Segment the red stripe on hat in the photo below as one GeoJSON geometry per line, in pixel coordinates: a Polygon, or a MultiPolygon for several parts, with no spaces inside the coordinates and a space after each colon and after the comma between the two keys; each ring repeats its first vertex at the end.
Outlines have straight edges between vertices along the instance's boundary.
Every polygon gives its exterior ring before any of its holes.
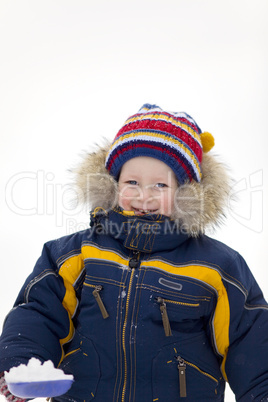
{"type": "MultiPolygon", "coordinates": [[[[164,115],[177,121],[184,123],[188,125],[198,134],[200,129],[199,128],[197,124],[195,124],[188,119],[187,120],[187,116],[183,117],[174,115],[161,109],[162,110],[148,110],[148,111],[135,114],[127,119],[127,120],[135,118],[139,116],[146,116],[147,114],[150,115],[164,115]]],[[[144,118],[138,121],[140,121],[145,119],[149,120],[152,118],[150,117],[142,117],[144,118]]]]}
{"type": "MultiPolygon", "coordinates": [[[[161,126],[159,125],[152,130],[151,128],[151,131],[156,130],[155,137],[157,137],[157,131],[162,131],[165,136],[165,132],[170,134],[172,136],[171,138],[179,140],[183,142],[189,147],[192,152],[194,152],[198,160],[201,162],[202,158],[202,148],[193,137],[184,131],[179,129],[176,127],[171,127],[171,125],[163,122],[161,122],[161,126]],[[181,135],[180,136],[176,135],[173,131],[180,131],[181,135]]],[[[115,139],[115,140],[120,136],[124,134],[123,130],[125,128],[123,127],[118,134],[115,139]]],[[[126,132],[130,131],[134,128],[132,127],[127,127],[124,131],[126,132]]],[[[150,136],[147,137],[152,141],[154,141],[154,135],[150,136]]],[[[145,127],[142,127],[144,128],[139,127],[139,129],[149,129],[145,127]]],[[[146,136],[146,132],[144,135],[146,136]]],[[[135,127],[134,130],[135,132],[135,127]]]]}
{"type": "Polygon", "coordinates": [[[147,130],[156,131],[155,135],[157,136],[157,131],[163,132],[163,134],[167,133],[171,135],[174,139],[178,139],[182,141],[190,147],[194,152],[197,156],[199,160],[202,156],[202,149],[198,142],[189,134],[185,130],[170,123],[160,120],[152,120],[144,119],[146,120],[138,121],[127,124],[121,128],[116,137],[115,136],[115,141],[121,136],[126,133],[130,131],[143,130],[147,130]]]}

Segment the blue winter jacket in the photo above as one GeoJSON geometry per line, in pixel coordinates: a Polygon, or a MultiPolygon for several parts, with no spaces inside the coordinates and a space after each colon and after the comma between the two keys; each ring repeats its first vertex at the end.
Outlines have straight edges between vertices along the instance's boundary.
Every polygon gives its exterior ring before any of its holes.
{"type": "Polygon", "coordinates": [[[108,213],[95,216],[90,229],[45,244],[42,255],[21,290],[14,307],[7,317],[0,341],[0,372],[26,362],[33,356],[43,361],[51,360],[65,372],[73,374],[75,382],[67,394],[54,398],[55,402],[71,401],[128,402],[223,401],[225,381],[229,381],[238,401],[268,401],[268,308],[260,289],[243,259],[239,254],[223,244],[204,235],[194,238],[178,232],[177,228],[171,220],[160,216],[130,216],[117,210],[113,210],[108,213]]]}

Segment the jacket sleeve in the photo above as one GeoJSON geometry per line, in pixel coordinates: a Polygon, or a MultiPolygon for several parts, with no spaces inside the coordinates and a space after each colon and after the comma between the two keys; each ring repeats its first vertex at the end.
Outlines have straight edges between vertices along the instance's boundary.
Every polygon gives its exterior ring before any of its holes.
{"type": "Polygon", "coordinates": [[[75,281],[74,274],[69,271],[73,270],[76,272],[81,271],[81,263],[80,259],[74,259],[71,264],[68,262],[68,269],[63,275],[60,267],[64,266],[64,257],[61,262],[57,252],[61,247],[61,239],[45,244],[42,254],[37,262],[32,274],[28,277],[19,294],[13,308],[6,318],[2,334],[0,340],[0,372],[9,370],[12,367],[27,363],[31,357],[35,357],[42,361],[52,360],[56,368],[63,357],[63,345],[68,342],[72,338],[74,331],[72,319],[76,309],[77,302],[76,295],[73,284],[75,281]]]}
{"type": "Polygon", "coordinates": [[[235,263],[234,272],[230,271],[230,274],[225,282],[228,294],[230,309],[229,346],[226,359],[225,368],[227,378],[232,389],[236,396],[236,400],[242,402],[253,401],[268,401],[268,306],[264,298],[261,290],[248,267],[242,257],[238,253],[235,263]]]}

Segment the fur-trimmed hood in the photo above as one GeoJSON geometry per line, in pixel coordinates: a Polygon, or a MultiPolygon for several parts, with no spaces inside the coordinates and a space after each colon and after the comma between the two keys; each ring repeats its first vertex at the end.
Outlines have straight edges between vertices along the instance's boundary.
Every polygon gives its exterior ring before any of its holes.
{"type": "MultiPolygon", "coordinates": [[[[212,154],[204,153],[201,166],[202,170],[202,178],[200,184],[194,181],[179,186],[176,192],[175,199],[175,209],[172,218],[177,221],[182,232],[192,236],[197,236],[205,232],[206,229],[214,228],[221,223],[225,215],[224,211],[227,206],[230,191],[231,181],[224,165],[220,162],[212,154]]],[[[108,150],[111,144],[107,142],[104,146],[98,147],[95,151],[87,153],[84,157],[82,163],[73,172],[75,175],[75,184],[77,188],[78,201],[84,203],[92,210],[98,207],[108,210],[117,206],[118,197],[117,182],[108,172],[105,167],[105,161],[108,150]]]]}

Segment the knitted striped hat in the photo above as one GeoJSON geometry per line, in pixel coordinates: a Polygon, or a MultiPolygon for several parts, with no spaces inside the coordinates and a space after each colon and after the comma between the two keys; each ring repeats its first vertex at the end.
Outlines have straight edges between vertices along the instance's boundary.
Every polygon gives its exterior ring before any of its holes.
{"type": "Polygon", "coordinates": [[[195,121],[188,114],[181,112],[176,113],[164,111],[156,105],[144,104],[138,113],[130,117],[125,123],[116,136],[111,146],[106,159],[105,166],[111,175],[117,178],[124,163],[133,158],[141,156],[153,157],[167,164],[174,172],[180,184],[193,180],[200,182],[202,176],[200,163],[201,165],[203,151],[208,152],[214,145],[214,139],[212,135],[208,133],[202,133],[195,121]]]}

